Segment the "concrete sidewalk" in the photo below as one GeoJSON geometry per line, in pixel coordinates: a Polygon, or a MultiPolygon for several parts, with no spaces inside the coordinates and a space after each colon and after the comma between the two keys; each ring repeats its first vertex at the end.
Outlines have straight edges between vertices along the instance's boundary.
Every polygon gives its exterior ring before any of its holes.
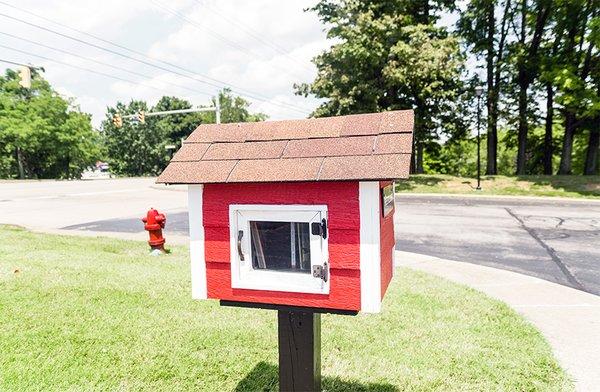
{"type": "Polygon", "coordinates": [[[591,294],[536,278],[509,271],[462,262],[448,260],[412,253],[396,251],[397,265],[415,269],[445,278],[454,282],[469,286],[506,303],[517,311],[538,328],[548,341],[561,365],[573,377],[577,391],[600,391],[600,296],[591,294]]]}

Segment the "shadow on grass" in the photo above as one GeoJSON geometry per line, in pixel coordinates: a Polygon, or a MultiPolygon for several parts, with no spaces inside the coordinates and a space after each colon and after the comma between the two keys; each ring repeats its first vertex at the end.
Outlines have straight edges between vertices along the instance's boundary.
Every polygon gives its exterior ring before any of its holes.
{"type": "MultiPolygon", "coordinates": [[[[278,391],[278,367],[272,364],[264,362],[259,362],[237,385],[234,391],[238,392],[271,391],[278,391]]],[[[326,391],[381,392],[397,392],[399,389],[394,386],[389,384],[369,383],[365,384],[357,381],[353,381],[343,380],[337,377],[323,377],[322,382],[322,389],[326,391]]]]}
{"type": "Polygon", "coordinates": [[[420,176],[411,176],[409,181],[402,181],[400,180],[396,182],[396,189],[399,191],[407,191],[415,189],[417,185],[431,186],[435,186],[444,181],[445,179],[434,176],[418,175],[420,176]]]}
{"type": "Polygon", "coordinates": [[[546,175],[528,175],[526,176],[518,176],[515,178],[519,181],[525,181],[537,186],[548,186],[555,190],[559,191],[576,193],[583,196],[595,196],[600,197],[600,176],[559,175],[550,176],[546,175]]]}

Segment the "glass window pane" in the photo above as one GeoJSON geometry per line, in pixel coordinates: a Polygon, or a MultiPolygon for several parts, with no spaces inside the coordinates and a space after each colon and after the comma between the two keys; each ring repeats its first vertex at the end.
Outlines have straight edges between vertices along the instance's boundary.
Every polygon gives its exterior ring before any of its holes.
{"type": "Polygon", "coordinates": [[[295,272],[310,273],[310,240],[309,223],[286,222],[250,221],[250,231],[252,254],[252,264],[254,269],[263,269],[295,272]]]}

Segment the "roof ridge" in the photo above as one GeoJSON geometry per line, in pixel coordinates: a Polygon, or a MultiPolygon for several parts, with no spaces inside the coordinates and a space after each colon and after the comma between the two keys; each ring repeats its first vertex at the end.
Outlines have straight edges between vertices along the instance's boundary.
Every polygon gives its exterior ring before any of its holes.
{"type": "Polygon", "coordinates": [[[269,123],[271,124],[276,123],[294,122],[301,121],[315,121],[336,119],[360,116],[384,116],[390,113],[413,112],[413,109],[398,109],[394,110],[387,110],[375,112],[365,113],[355,113],[340,115],[329,116],[319,117],[312,117],[296,119],[282,119],[278,120],[274,119],[268,119],[260,121],[239,122],[223,123],[219,124],[213,123],[203,123],[199,124],[197,128],[202,127],[224,125],[238,125],[246,124],[269,123]]]}

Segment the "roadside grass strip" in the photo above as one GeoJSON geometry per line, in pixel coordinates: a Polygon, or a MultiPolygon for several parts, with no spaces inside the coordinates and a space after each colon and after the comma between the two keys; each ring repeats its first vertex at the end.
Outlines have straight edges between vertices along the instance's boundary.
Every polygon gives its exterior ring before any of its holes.
{"type": "Polygon", "coordinates": [[[447,175],[424,175],[411,175],[409,179],[398,181],[396,187],[396,192],[460,194],[485,195],[529,196],[559,197],[600,199],[600,176],[586,176],[564,175],[547,176],[543,175],[511,176],[483,176],[481,180],[481,190],[476,190],[476,178],[459,177],[447,175]]]}
{"type": "MultiPolygon", "coordinates": [[[[277,327],[275,311],[220,307],[216,301],[196,301],[191,299],[189,262],[186,247],[173,247],[171,256],[149,257],[146,243],[102,238],[87,238],[38,234],[12,227],[0,227],[0,391],[86,391],[90,390],[131,391],[277,391],[277,327]]],[[[398,268],[379,315],[340,316],[324,315],[322,323],[322,362],[324,391],[572,391],[572,384],[553,356],[550,348],[538,331],[507,306],[474,290],[408,269],[398,268]]]]}

